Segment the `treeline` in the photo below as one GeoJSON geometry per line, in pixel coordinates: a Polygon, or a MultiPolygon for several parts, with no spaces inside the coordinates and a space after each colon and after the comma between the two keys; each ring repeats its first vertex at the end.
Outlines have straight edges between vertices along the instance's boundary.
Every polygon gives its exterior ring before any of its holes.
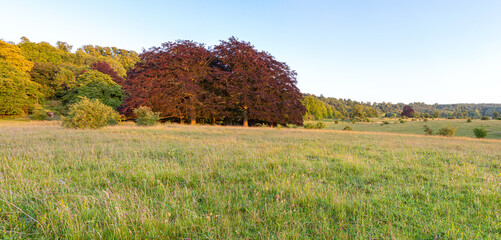
{"type": "Polygon", "coordinates": [[[404,106],[409,105],[414,111],[414,116],[426,118],[480,118],[486,116],[496,118],[500,117],[501,109],[501,104],[427,104],[418,102],[409,104],[399,103],[396,104],[384,102],[380,103],[372,102],[360,102],[349,99],[340,99],[329,97],[317,96],[310,94],[304,94],[303,103],[307,110],[305,117],[308,120],[335,119],[346,119],[362,121],[366,121],[370,118],[380,117],[397,118],[401,117],[404,106]]]}
{"type": "Polygon", "coordinates": [[[117,48],[86,45],[71,53],[72,46],[64,42],[58,42],[55,47],[46,42],[34,43],[23,37],[19,44],[0,41],[0,115],[35,114],[51,111],[65,115],[70,105],[78,103],[82,98],[95,99],[119,111],[129,118],[135,118],[132,110],[141,106],[146,106],[159,113],[164,120],[196,123],[196,122],[245,125],[263,123],[272,125],[289,123],[302,125],[305,109],[301,102],[302,96],[296,85],[296,74],[287,64],[278,61],[269,53],[256,50],[250,43],[231,38],[213,47],[191,41],[166,42],[159,47],[154,47],[139,54],[135,52],[117,48]]]}

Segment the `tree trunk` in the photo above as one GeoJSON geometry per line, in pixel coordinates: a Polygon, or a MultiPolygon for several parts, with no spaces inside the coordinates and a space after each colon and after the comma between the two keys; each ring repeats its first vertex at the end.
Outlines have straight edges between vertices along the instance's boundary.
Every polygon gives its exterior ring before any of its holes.
{"type": "Polygon", "coordinates": [[[184,124],[183,117],[180,117],[180,125],[183,125],[184,124]]]}
{"type": "Polygon", "coordinates": [[[212,125],[216,125],[216,119],[214,116],[212,119],[212,125]]]}
{"type": "Polygon", "coordinates": [[[248,107],[246,106],[244,106],[243,121],[243,127],[248,127],[248,115],[247,111],[248,107]]]}
{"type": "Polygon", "coordinates": [[[196,125],[196,118],[192,117],[191,118],[191,125],[196,125]]]}

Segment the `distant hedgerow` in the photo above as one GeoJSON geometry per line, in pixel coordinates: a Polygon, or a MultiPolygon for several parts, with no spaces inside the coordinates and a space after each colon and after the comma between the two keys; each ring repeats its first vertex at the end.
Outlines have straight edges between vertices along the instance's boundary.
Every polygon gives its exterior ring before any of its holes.
{"type": "Polygon", "coordinates": [[[143,106],[141,106],[137,108],[133,110],[133,111],[137,118],[135,120],[137,125],[142,126],[151,126],[157,124],[160,118],[160,113],[158,112],[153,112],[150,107],[143,106]]]}
{"type": "Polygon", "coordinates": [[[69,114],[65,117],[61,118],[64,120],[62,123],[64,127],[73,128],[80,128],[84,129],[86,128],[95,129],[103,127],[107,125],[115,125],[120,121],[121,117],[117,112],[110,107],[102,103],[97,99],[90,100],[84,96],[80,101],[70,106],[69,114]]]}
{"type": "Polygon", "coordinates": [[[476,137],[479,138],[485,138],[487,135],[487,130],[483,128],[476,128],[474,129],[473,130],[473,131],[476,137]]]}
{"type": "Polygon", "coordinates": [[[487,116],[483,116],[482,115],[481,120],[488,120],[491,119],[487,116]]]}

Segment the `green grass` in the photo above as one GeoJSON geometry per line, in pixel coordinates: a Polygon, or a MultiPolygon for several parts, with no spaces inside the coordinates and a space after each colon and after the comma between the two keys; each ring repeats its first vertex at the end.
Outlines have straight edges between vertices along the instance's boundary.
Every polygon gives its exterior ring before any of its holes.
{"type": "MultiPolygon", "coordinates": [[[[475,137],[472,129],[480,127],[485,128],[488,132],[487,138],[492,139],[501,139],[501,120],[480,120],[476,119],[469,123],[466,122],[466,119],[437,119],[433,120],[429,119],[427,122],[421,121],[413,121],[410,119],[404,119],[405,123],[401,123],[396,119],[376,119],[375,121],[368,123],[358,122],[354,124],[350,122],[343,122],[339,121],[339,125],[334,122],[329,120],[322,121],[326,124],[326,129],[332,129],[341,130],[346,126],[350,126],[354,131],[377,132],[404,133],[415,134],[420,134],[424,135],[424,126],[426,125],[433,129],[434,134],[436,134],[440,128],[450,125],[452,127],[458,127],[455,136],[468,137],[475,137]],[[381,124],[383,121],[388,121],[390,124],[381,124]]],[[[308,121],[305,123],[313,122],[315,121],[308,121]]]]}
{"type": "Polygon", "coordinates": [[[164,125],[144,128],[127,124],[96,130],[71,130],[60,127],[58,122],[0,122],[0,238],[91,239],[155,238],[226,239],[448,239],[501,239],[501,141],[407,135],[321,130],[254,128],[164,125]]]}

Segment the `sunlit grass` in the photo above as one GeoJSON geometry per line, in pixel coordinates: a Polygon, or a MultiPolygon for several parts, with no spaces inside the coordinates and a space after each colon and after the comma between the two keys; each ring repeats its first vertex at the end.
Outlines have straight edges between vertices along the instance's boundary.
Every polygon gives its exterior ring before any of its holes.
{"type": "Polygon", "coordinates": [[[96,130],[71,130],[60,127],[58,122],[0,122],[0,238],[143,238],[212,238],[221,239],[292,238],[379,239],[384,238],[411,239],[501,239],[501,141],[404,135],[321,130],[286,129],[164,125],[144,128],[127,124],[96,130]]]}
{"type": "Polygon", "coordinates": [[[438,119],[432,120],[430,119],[425,122],[423,120],[413,121],[410,119],[404,119],[405,123],[401,123],[396,119],[373,119],[373,122],[366,123],[364,122],[358,122],[354,124],[351,122],[344,122],[340,121],[336,125],[334,121],[328,120],[323,121],[326,125],[326,129],[332,129],[341,130],[346,126],[350,126],[355,131],[378,132],[403,133],[418,134],[424,134],[424,126],[426,125],[430,127],[434,132],[436,134],[440,128],[450,125],[452,127],[457,127],[456,136],[465,137],[475,137],[473,129],[478,127],[485,128],[488,132],[487,138],[494,139],[501,139],[501,120],[480,120],[476,119],[469,123],[464,119],[438,119]],[[386,121],[390,124],[382,124],[383,121],[386,121]]]}

